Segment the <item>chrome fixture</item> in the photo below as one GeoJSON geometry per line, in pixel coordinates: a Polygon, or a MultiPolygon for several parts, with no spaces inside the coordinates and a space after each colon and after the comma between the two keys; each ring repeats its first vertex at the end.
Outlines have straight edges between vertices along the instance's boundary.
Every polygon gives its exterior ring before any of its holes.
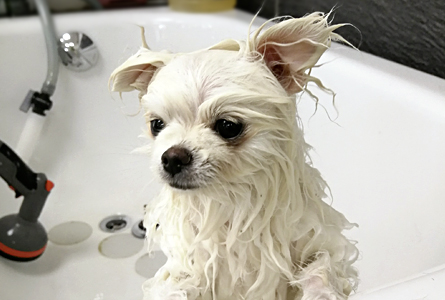
{"type": "Polygon", "coordinates": [[[125,229],[131,222],[131,218],[125,215],[117,214],[105,218],[100,222],[99,226],[103,231],[108,232],[116,232],[125,229]]]}
{"type": "Polygon", "coordinates": [[[94,66],[97,62],[99,54],[96,46],[90,38],[85,34],[78,32],[69,32],[62,35],[59,40],[59,45],[58,49],[62,62],[68,69],[76,71],[85,71],[89,69],[94,66]]]}
{"type": "Polygon", "coordinates": [[[143,225],[143,220],[141,220],[139,221],[133,225],[132,229],[132,233],[135,237],[140,238],[145,238],[146,234],[146,229],[143,225]]]}

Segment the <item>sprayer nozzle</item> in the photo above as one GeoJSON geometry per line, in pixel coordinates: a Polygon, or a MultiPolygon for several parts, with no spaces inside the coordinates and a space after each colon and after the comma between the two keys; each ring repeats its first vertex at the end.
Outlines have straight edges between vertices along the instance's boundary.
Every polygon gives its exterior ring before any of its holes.
{"type": "Polygon", "coordinates": [[[45,250],[48,240],[46,232],[44,228],[38,221],[34,222],[30,222],[23,219],[17,214],[11,214],[0,219],[0,255],[8,259],[16,261],[31,261],[41,256],[45,250]]]}

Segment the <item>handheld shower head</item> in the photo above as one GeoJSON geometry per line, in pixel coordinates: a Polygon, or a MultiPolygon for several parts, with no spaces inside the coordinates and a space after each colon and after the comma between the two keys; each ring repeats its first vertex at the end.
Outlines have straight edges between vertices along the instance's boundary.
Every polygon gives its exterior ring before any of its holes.
{"type": "Polygon", "coordinates": [[[23,195],[24,197],[19,213],[8,215],[0,219],[0,255],[9,259],[19,261],[29,261],[38,258],[45,250],[48,238],[45,229],[37,220],[42,210],[47,197],[54,185],[41,173],[34,173],[7,145],[0,141],[0,175],[6,182],[16,193],[16,198],[23,195]]]}
{"type": "Polygon", "coordinates": [[[46,247],[48,239],[46,231],[40,222],[30,222],[23,219],[17,214],[11,214],[0,219],[0,255],[8,259],[16,261],[30,261],[36,259],[42,255],[46,247]]]}

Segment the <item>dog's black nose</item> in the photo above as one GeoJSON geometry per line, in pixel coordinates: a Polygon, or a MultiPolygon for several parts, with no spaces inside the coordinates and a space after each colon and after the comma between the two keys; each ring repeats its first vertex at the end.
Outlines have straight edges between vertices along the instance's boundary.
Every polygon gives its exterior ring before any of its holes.
{"type": "Polygon", "coordinates": [[[177,146],[173,146],[164,152],[161,158],[164,170],[173,176],[176,174],[180,173],[183,168],[191,163],[192,157],[191,153],[187,149],[177,146]]]}

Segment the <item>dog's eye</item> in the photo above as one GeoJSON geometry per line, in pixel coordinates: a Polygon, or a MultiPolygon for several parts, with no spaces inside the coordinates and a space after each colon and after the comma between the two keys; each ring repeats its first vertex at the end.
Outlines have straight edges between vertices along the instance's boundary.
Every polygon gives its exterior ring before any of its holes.
{"type": "Polygon", "coordinates": [[[225,139],[231,139],[236,137],[240,135],[244,126],[240,123],[236,123],[224,119],[220,119],[216,121],[214,129],[219,135],[225,139]]]}
{"type": "Polygon", "coordinates": [[[155,119],[151,121],[150,122],[151,127],[151,131],[153,135],[153,136],[157,136],[159,133],[165,126],[164,122],[160,119],[155,119]]]}

